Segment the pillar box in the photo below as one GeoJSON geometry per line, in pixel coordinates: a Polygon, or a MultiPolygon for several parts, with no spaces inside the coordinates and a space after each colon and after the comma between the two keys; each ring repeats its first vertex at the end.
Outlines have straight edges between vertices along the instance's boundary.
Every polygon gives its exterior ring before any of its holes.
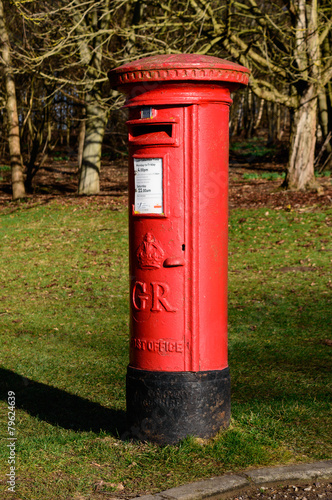
{"type": "Polygon", "coordinates": [[[164,444],[174,443],[189,435],[205,438],[213,436],[222,428],[228,426],[230,418],[230,378],[227,356],[227,269],[229,109],[232,102],[230,93],[249,82],[249,69],[215,57],[192,54],[148,56],[114,69],[109,74],[111,86],[126,94],[126,106],[129,110],[128,131],[129,153],[129,231],[130,265],[130,360],[127,372],[127,407],[128,429],[132,437],[164,444]]]}

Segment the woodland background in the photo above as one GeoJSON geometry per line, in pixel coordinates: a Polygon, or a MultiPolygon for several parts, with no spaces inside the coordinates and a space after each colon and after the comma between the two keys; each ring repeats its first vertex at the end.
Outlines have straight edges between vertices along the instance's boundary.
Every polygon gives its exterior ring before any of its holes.
{"type": "Polygon", "coordinates": [[[151,1],[135,0],[45,0],[0,0],[0,129],[1,133],[0,154],[3,170],[10,169],[13,200],[23,198],[36,189],[36,173],[59,151],[76,165],[78,195],[91,195],[100,193],[101,159],[120,160],[126,156],[126,113],[120,108],[124,98],[109,87],[107,73],[112,68],[141,57],[165,53],[196,53],[216,56],[238,62],[250,68],[251,74],[249,89],[236,93],[231,111],[230,130],[231,140],[262,138],[265,146],[273,146],[283,155],[285,175],[282,187],[291,190],[320,190],[315,174],[325,172],[331,168],[332,98],[332,66],[331,45],[332,7],[331,0],[276,0],[270,3],[263,0],[210,0],[151,1]]]}

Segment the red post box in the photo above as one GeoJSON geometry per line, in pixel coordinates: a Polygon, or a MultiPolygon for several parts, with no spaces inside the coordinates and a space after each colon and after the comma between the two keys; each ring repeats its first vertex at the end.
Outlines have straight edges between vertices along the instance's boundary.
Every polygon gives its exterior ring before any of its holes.
{"type": "Polygon", "coordinates": [[[230,379],[227,356],[227,268],[229,107],[231,103],[231,92],[248,83],[249,69],[215,57],[192,54],[152,56],[126,64],[109,72],[110,84],[127,95],[126,105],[129,109],[128,131],[129,151],[129,217],[131,334],[130,339],[130,361],[127,373],[127,414],[130,434],[134,437],[163,444],[174,443],[188,435],[211,437],[228,424],[230,417],[230,379]]]}

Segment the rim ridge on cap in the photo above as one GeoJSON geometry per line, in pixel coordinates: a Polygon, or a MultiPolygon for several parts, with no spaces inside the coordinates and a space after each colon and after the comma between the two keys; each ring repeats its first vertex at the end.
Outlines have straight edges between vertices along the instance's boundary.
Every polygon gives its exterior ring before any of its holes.
{"type": "Polygon", "coordinates": [[[110,71],[108,75],[112,87],[121,87],[127,84],[133,84],[148,81],[193,81],[226,82],[235,83],[239,85],[248,85],[250,69],[235,63],[212,56],[208,56],[197,54],[169,54],[167,55],[159,55],[143,58],[123,65],[110,71]]]}

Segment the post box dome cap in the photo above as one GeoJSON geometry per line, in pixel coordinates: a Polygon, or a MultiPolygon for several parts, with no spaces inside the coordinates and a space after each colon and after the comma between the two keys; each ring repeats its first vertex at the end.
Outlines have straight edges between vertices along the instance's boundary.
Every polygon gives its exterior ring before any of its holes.
{"type": "Polygon", "coordinates": [[[167,54],[165,55],[159,55],[143,58],[123,65],[110,71],[108,76],[112,87],[121,87],[127,84],[136,84],[142,82],[162,81],[167,82],[191,81],[224,82],[235,83],[239,85],[248,85],[250,69],[235,63],[212,56],[208,56],[197,54],[167,54]]]}

